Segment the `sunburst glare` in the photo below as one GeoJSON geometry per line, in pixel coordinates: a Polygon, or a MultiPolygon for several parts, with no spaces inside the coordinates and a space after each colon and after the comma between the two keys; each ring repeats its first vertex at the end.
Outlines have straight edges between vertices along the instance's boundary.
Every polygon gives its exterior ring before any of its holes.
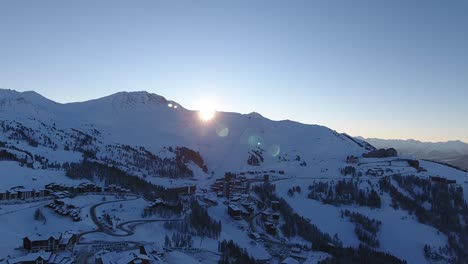
{"type": "Polygon", "coordinates": [[[199,108],[198,112],[199,118],[203,121],[209,121],[213,119],[215,117],[216,113],[216,109],[215,102],[212,100],[205,99],[201,101],[198,108],[199,108]]]}

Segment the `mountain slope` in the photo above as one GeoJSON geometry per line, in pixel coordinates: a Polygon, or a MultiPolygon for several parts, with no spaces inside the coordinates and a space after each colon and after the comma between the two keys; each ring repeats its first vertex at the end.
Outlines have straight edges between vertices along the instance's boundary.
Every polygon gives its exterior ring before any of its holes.
{"type": "MultiPolygon", "coordinates": [[[[12,91],[3,91],[3,98],[12,98],[0,112],[3,122],[19,124],[31,130],[31,137],[42,145],[40,140],[42,136],[54,134],[53,130],[62,130],[70,134],[76,134],[76,130],[95,138],[93,145],[96,151],[102,152],[105,145],[111,145],[116,142],[123,145],[142,146],[156,154],[162,151],[167,146],[184,146],[200,152],[207,164],[213,171],[222,173],[231,170],[248,169],[247,159],[251,150],[256,150],[262,153],[264,160],[260,166],[266,169],[280,165],[283,160],[295,159],[299,156],[302,161],[309,162],[320,159],[331,161],[352,154],[358,155],[366,151],[351,140],[327,128],[314,125],[305,125],[289,121],[275,122],[259,116],[219,112],[214,120],[205,123],[199,119],[196,112],[179,107],[178,108],[168,107],[168,104],[179,105],[160,96],[144,92],[126,93],[119,93],[99,99],[81,103],[59,104],[33,96],[29,93],[19,93],[12,91]],[[227,134],[222,136],[221,131],[227,134]],[[21,112],[16,111],[21,108],[21,112]]],[[[52,142],[60,149],[64,149],[61,139],[51,137],[52,142]]],[[[291,171],[307,171],[306,166],[295,166],[291,166],[291,171]]]]}

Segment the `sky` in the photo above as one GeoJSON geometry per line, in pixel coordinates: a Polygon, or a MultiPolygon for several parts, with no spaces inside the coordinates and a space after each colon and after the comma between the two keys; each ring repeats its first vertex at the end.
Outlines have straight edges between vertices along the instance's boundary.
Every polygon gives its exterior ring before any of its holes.
{"type": "Polygon", "coordinates": [[[33,90],[52,100],[63,103],[89,100],[123,91],[149,91],[175,101],[190,109],[198,109],[201,101],[213,101],[218,110],[244,113],[257,112],[273,120],[289,119],[309,124],[320,124],[355,136],[432,141],[461,140],[468,141],[468,1],[400,1],[361,0],[349,1],[321,0],[307,1],[202,0],[196,1],[105,1],[42,1],[0,0],[0,87],[22,91],[33,90]]]}

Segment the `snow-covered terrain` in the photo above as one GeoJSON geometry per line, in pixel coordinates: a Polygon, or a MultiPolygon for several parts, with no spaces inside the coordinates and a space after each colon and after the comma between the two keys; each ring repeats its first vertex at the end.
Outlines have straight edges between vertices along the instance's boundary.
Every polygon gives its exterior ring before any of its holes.
{"type": "Polygon", "coordinates": [[[368,138],[367,141],[377,148],[387,148],[392,147],[397,149],[401,154],[406,155],[416,156],[417,158],[424,159],[434,160],[443,162],[468,170],[468,144],[464,142],[460,141],[434,142],[423,142],[415,140],[388,140],[372,138],[368,138]]]}
{"type": "Polygon", "coordinates": [[[178,103],[148,92],[120,93],[87,102],[62,104],[51,101],[34,92],[19,92],[0,89],[0,229],[1,237],[0,260],[27,254],[21,248],[23,238],[36,233],[44,234],[71,231],[77,235],[77,241],[69,256],[81,261],[93,263],[99,257],[98,250],[132,249],[153,242],[165,247],[165,256],[154,256],[151,261],[158,263],[216,263],[234,249],[224,250],[222,242],[231,240],[252,257],[265,263],[291,263],[292,259],[301,263],[313,263],[331,257],[339,258],[347,247],[357,248],[364,244],[370,250],[395,256],[388,263],[398,263],[398,259],[413,263],[419,263],[463,261],[449,236],[457,238],[462,251],[468,246],[463,233],[456,234],[467,224],[468,173],[441,164],[404,157],[365,158],[361,155],[374,149],[366,142],[318,125],[306,125],[290,121],[272,121],[256,113],[248,114],[217,112],[213,120],[205,121],[200,119],[197,112],[186,109],[178,103]],[[454,205],[451,217],[457,218],[462,228],[445,228],[447,223],[438,218],[443,211],[435,207],[439,191],[454,205]],[[299,232],[288,233],[287,224],[316,228],[332,237],[323,246],[314,238],[299,232]],[[379,227],[361,232],[362,215],[372,220],[379,227]],[[290,207],[295,216],[283,208],[275,208],[275,199],[290,207]],[[274,185],[274,192],[265,196],[261,191],[274,185]],[[239,217],[229,211],[228,204],[239,209],[239,217]],[[196,225],[198,220],[211,222],[206,228],[196,225]],[[360,232],[376,233],[364,239],[360,232]],[[461,202],[457,196],[459,190],[463,192],[461,202]],[[192,218],[197,209],[201,217],[192,218]],[[82,187],[93,182],[94,187],[82,187]]]}

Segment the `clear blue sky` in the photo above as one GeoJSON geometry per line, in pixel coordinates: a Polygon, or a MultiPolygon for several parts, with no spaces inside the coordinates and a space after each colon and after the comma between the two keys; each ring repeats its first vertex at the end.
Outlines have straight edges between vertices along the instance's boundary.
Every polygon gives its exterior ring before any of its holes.
{"type": "Polygon", "coordinates": [[[332,0],[320,1],[242,1],[115,1],[36,1],[0,1],[0,87],[22,91],[34,90],[58,102],[83,101],[122,91],[146,90],[176,101],[193,110],[201,98],[217,98],[220,110],[247,113],[255,111],[275,120],[290,119],[306,123],[326,125],[340,132],[369,137],[415,139],[434,141],[454,139],[468,140],[468,1],[336,1],[332,0]]]}

